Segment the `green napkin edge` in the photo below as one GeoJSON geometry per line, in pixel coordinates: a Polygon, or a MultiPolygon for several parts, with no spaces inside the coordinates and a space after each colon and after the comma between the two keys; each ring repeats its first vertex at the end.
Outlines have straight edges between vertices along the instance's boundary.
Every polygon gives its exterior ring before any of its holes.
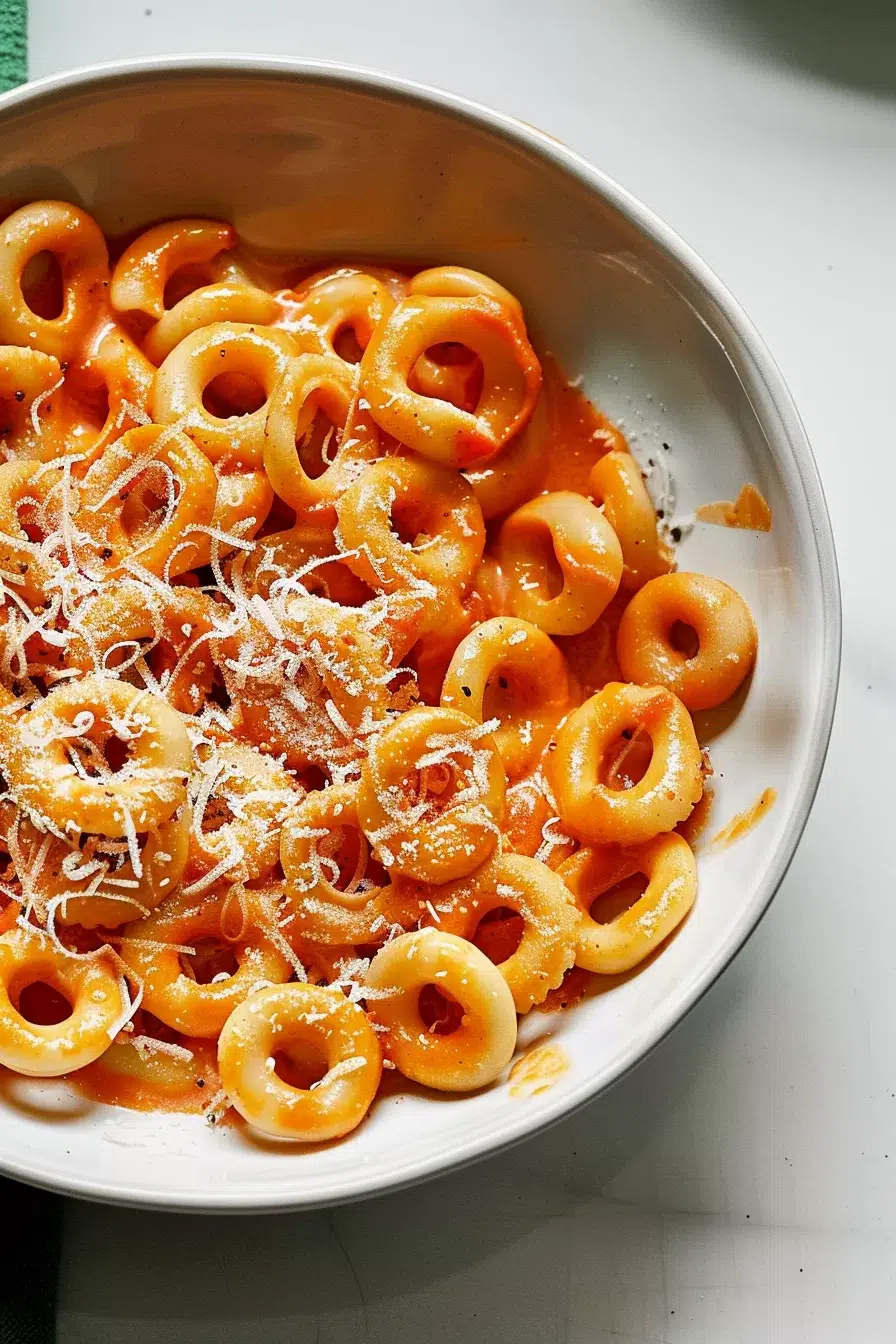
{"type": "Polygon", "coordinates": [[[28,81],[27,53],[27,0],[0,0],[0,92],[5,92],[28,81]]]}

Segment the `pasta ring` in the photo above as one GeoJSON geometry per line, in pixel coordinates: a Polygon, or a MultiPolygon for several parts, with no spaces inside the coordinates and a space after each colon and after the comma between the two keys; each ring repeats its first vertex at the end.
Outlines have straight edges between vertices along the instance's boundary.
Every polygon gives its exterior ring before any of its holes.
{"type": "Polygon", "coordinates": [[[0,289],[5,297],[0,312],[0,343],[33,347],[64,362],[74,358],[99,314],[108,282],[108,256],[103,235],[91,216],[72,205],[57,201],[39,201],[16,210],[0,226],[0,289]],[[58,259],[62,277],[63,303],[61,312],[54,318],[42,318],[28,306],[22,290],[22,277],[28,262],[45,250],[58,259]]]}
{"type": "MultiPolygon", "coordinates": [[[[293,965],[252,918],[244,919],[238,938],[229,940],[238,969],[225,977],[202,984],[185,972],[181,962],[182,948],[204,939],[223,939],[222,919],[230,889],[196,901],[184,893],[167,903],[148,918],[129,925],[121,941],[121,956],[143,983],[143,1006],[168,1026],[189,1036],[216,1038],[233,1010],[265,985],[285,983],[293,973],[293,965]]],[[[253,894],[244,888],[247,899],[253,894]]]]}
{"type": "Polygon", "coordinates": [[[141,657],[147,657],[159,678],[164,698],[183,714],[197,714],[212,688],[213,666],[207,638],[215,629],[213,618],[216,605],[208,595],[184,586],[172,586],[164,596],[133,579],[109,583],[79,608],[66,649],[67,662],[86,673],[107,674],[113,671],[108,662],[109,654],[118,649],[127,656],[113,668],[119,675],[141,657]]]}
{"type": "Polygon", "coordinates": [[[441,606],[438,597],[445,589],[459,595],[468,584],[480,562],[486,539],[481,512],[471,489],[457,473],[418,459],[384,458],[370,465],[339,500],[337,536],[346,552],[345,561],[357,576],[376,590],[391,594],[423,583],[432,587],[426,594],[429,605],[429,625],[439,623],[441,606]],[[413,541],[405,542],[397,535],[396,514],[413,541]]]}
{"type": "Polygon", "coordinates": [[[673,833],[657,837],[636,849],[618,852],[584,847],[560,865],[556,873],[567,885],[580,912],[576,964],[591,972],[601,974],[619,974],[633,969],[655,950],[681,922],[694,903],[697,886],[697,871],[694,856],[686,841],[679,835],[673,833]],[[594,900],[621,880],[640,872],[648,879],[647,889],[631,907],[606,924],[595,921],[590,913],[594,900]]]}
{"type": "Polygon", "coordinates": [[[419,454],[449,466],[464,467],[495,454],[530,420],[541,385],[541,367],[514,314],[491,298],[481,295],[470,298],[412,297],[399,302],[387,321],[375,330],[361,362],[361,390],[379,427],[419,454]],[[407,382],[415,365],[430,347],[446,343],[461,343],[478,355],[483,365],[483,389],[474,413],[411,391],[407,382]]]}
{"type": "Polygon", "coordinates": [[[350,366],[336,356],[303,354],[288,364],[271,398],[265,429],[264,466],[276,494],[298,513],[308,510],[335,522],[335,505],[368,463],[379,455],[379,434],[370,416],[360,409],[350,366]],[[306,470],[296,444],[311,428],[318,410],[324,411],[340,438],[334,453],[320,474],[311,477],[306,470]]]}
{"type": "Polygon", "coordinates": [[[147,833],[140,855],[140,873],[139,878],[130,856],[120,868],[110,869],[96,889],[96,874],[87,854],[80,866],[88,868],[85,876],[72,879],[67,876],[63,866],[67,856],[74,854],[81,860],[81,852],[59,840],[52,841],[40,875],[41,885],[46,895],[58,901],[55,918],[62,925],[77,924],[85,928],[115,928],[153,910],[173,894],[185,870],[189,851],[190,808],[184,803],[171,818],[147,833]]]}
{"type": "Polygon", "coordinates": [[[614,450],[605,454],[592,468],[589,480],[590,491],[598,505],[602,505],[605,517],[615,532],[620,543],[624,564],[621,587],[628,590],[638,589],[649,580],[668,571],[673,565],[673,555],[661,544],[657,528],[657,517],[638,464],[630,452],[614,450]]]}
{"type": "Polygon", "coordinates": [[[376,1094],[382,1069],[380,1045],[360,1005],[349,1002],[340,990],[306,984],[291,984],[260,990],[233,1013],[223,1029],[218,1046],[218,1064],[223,1088],[233,1105],[250,1125],[273,1137],[303,1142],[321,1142],[338,1138],[356,1128],[366,1114],[376,1094]],[[310,1050],[324,1054],[328,1072],[309,1089],[296,1087],[276,1075],[275,1054],[310,1050]]]}
{"type": "Polygon", "coordinates": [[[446,882],[465,876],[487,858],[494,848],[504,808],[505,773],[495,741],[474,720],[455,709],[420,707],[404,713],[374,739],[362,768],[357,803],[359,821],[379,860],[387,870],[428,882],[446,882]]]}
{"type": "Polygon", "coordinates": [[[58,469],[37,462],[24,460],[0,464],[0,568],[5,582],[18,591],[30,604],[39,605],[45,600],[50,582],[59,569],[58,562],[45,556],[38,543],[30,539],[21,520],[20,511],[24,506],[36,503],[39,510],[46,512],[51,494],[61,477],[58,469]]]}
{"type": "Polygon", "coordinates": [[[374,993],[371,1007],[378,1021],[388,1028],[387,1050],[396,1067],[408,1078],[439,1091],[471,1091],[495,1082],[509,1063],[516,1045],[517,1021],[512,994],[502,974],[477,947],[452,934],[429,928],[397,937],[377,952],[365,977],[365,983],[374,993]],[[431,984],[458,1002],[464,1012],[458,1028],[445,1034],[431,1030],[419,1012],[420,991],[431,984]]]}
{"type": "Polygon", "coordinates": [[[376,941],[378,930],[393,921],[383,915],[382,889],[365,880],[367,864],[367,843],[360,826],[357,808],[357,784],[331,786],[323,790],[309,792],[284,824],[280,842],[280,860],[286,879],[287,902],[292,916],[291,928],[300,936],[327,945],[370,943],[376,941]],[[346,887],[335,885],[343,867],[339,862],[339,851],[347,830],[356,832],[358,839],[357,868],[346,887]],[[321,841],[328,852],[321,852],[321,841]]]}
{"type": "Polygon", "coordinates": [[[210,526],[216,506],[217,480],[209,460],[184,433],[151,424],[132,429],[107,447],[99,460],[91,466],[82,482],[78,526],[95,540],[106,574],[117,574],[130,562],[157,576],[176,577],[188,567],[185,556],[180,567],[169,563],[184,534],[194,527],[210,526]],[[148,485],[153,475],[162,477],[162,487],[152,491],[157,499],[164,500],[165,515],[160,523],[140,495],[141,477],[148,485]]]}
{"type": "MultiPolygon", "coordinates": [[[[455,363],[443,363],[425,352],[417,361],[409,381],[412,391],[447,401],[466,410],[475,409],[482,383],[482,363],[478,356],[470,352],[467,358],[455,363]]],[[[484,295],[495,300],[517,316],[521,328],[525,330],[522,307],[514,296],[491,277],[470,269],[453,265],[446,265],[417,272],[408,286],[408,294],[438,297],[470,297],[484,295]]]]}
{"type": "Polygon", "coordinates": [[[222,251],[233,247],[238,239],[232,226],[221,222],[201,219],[183,219],[157,225],[141,233],[119,258],[113,273],[110,294],[112,306],[120,312],[138,311],[158,322],[165,315],[165,288],[169,279],[180,268],[209,262],[222,251]]]}
{"type": "MultiPolygon", "coordinates": [[[[347,330],[352,330],[362,351],[367,347],[374,333],[394,309],[395,301],[387,283],[376,276],[349,268],[342,269],[312,281],[301,295],[286,324],[299,352],[338,358],[345,365],[335,346],[340,334],[347,330]]],[[[356,371],[350,363],[348,367],[354,377],[356,371]]]]}
{"type": "Polygon", "coordinates": [[[662,687],[642,688],[621,683],[609,683],[569,716],[558,732],[557,747],[551,762],[551,776],[561,819],[574,834],[590,844],[637,844],[672,829],[689,814],[703,792],[700,749],[688,711],[672,692],[662,687]],[[613,790],[601,782],[599,772],[604,754],[624,731],[632,732],[644,729],[652,739],[653,754],[643,778],[630,789],[613,790]]]}
{"type": "Polygon", "coordinates": [[[39,409],[45,398],[63,379],[59,360],[39,350],[18,346],[1,346],[0,351],[0,397],[3,425],[0,435],[0,442],[7,458],[42,460],[47,456],[56,456],[55,446],[48,454],[42,433],[37,433],[32,418],[32,408],[37,401],[39,409]]]}
{"type": "Polygon", "coordinates": [[[14,729],[0,746],[5,774],[19,803],[35,816],[45,818],[59,834],[81,831],[115,838],[126,837],[130,831],[146,832],[168,820],[184,801],[192,751],[182,717],[165,702],[124,682],[92,675],[56,686],[41,702],[14,722],[14,729]],[[65,741],[86,736],[101,746],[108,737],[127,735],[130,757],[120,770],[92,778],[80,775],[66,754],[65,741]]]}
{"type": "Polygon", "coordinates": [[[263,463],[265,423],[272,393],[296,349],[290,336],[276,329],[231,322],[217,322],[188,334],[165,359],[156,376],[152,409],[153,419],[163,424],[177,424],[213,462],[229,461],[257,470],[263,463]],[[221,374],[235,374],[256,379],[265,395],[261,407],[247,414],[220,418],[207,410],[202,399],[209,385],[221,374]]]}
{"type": "Polygon", "coordinates": [[[560,876],[535,858],[511,853],[495,858],[461,883],[440,890],[436,907],[440,929],[472,941],[482,917],[497,909],[508,908],[523,917],[523,932],[518,948],[497,967],[510,988],[517,1013],[524,1014],[545,999],[549,991],[557,987],[575,960],[580,917],[560,876]]]}
{"type": "Polygon", "coordinates": [[[202,763],[194,781],[194,815],[189,856],[188,881],[204,875],[224,864],[228,881],[252,882],[268,877],[280,858],[281,826],[286,815],[299,802],[300,796],[291,778],[278,762],[248,746],[234,742],[217,745],[209,758],[209,748],[199,748],[197,753],[202,763]],[[207,816],[207,805],[211,804],[210,820],[215,821],[222,808],[226,817],[214,830],[206,831],[198,807],[200,800],[207,816]]]}
{"type": "Polygon", "coordinates": [[[690,711],[712,709],[732,697],[753,668],[757,652],[757,635],[751,612],[741,596],[725,582],[700,573],[677,572],[652,579],[632,598],[621,619],[617,636],[617,655],[624,678],[638,684],[662,685],[673,691],[690,711]],[[699,648],[691,657],[677,649],[670,635],[676,622],[691,627],[696,634],[699,648]]]}
{"type": "MultiPolygon", "coordinates": [[[[216,471],[217,485],[214,509],[209,529],[194,524],[188,531],[196,531],[195,539],[183,540],[171,555],[178,557],[176,570],[178,574],[210,564],[214,554],[219,561],[237,549],[230,538],[246,543],[255,537],[265,522],[273,504],[274,494],[264,470],[226,470],[220,463],[216,471]]],[[[173,572],[169,564],[169,575],[173,572]]]]}
{"type": "Polygon", "coordinates": [[[463,474],[472,487],[486,520],[510,513],[526,500],[537,495],[547,469],[547,454],[546,449],[549,411],[547,396],[543,391],[538,398],[530,421],[492,457],[465,470],[463,474]]]}
{"type": "Polygon", "coordinates": [[[127,1003],[118,974],[113,973],[108,956],[67,958],[61,955],[44,933],[19,926],[0,937],[0,1064],[18,1073],[38,1077],[56,1077],[81,1068],[94,1061],[108,1048],[127,1003]],[[50,985],[68,999],[72,1007],[71,1015],[55,1025],[38,1025],[23,1017],[13,1002],[26,986],[39,981],[50,985]]]}
{"type": "Polygon", "coordinates": [[[594,624],[618,590],[623,568],[622,550],[612,527],[596,507],[583,497],[567,490],[539,496],[520,507],[502,524],[496,552],[508,581],[508,602],[511,614],[526,620],[555,636],[578,634],[594,624]],[[552,594],[551,571],[555,563],[562,575],[562,589],[552,594]]]}
{"type": "Polygon", "coordinates": [[[165,312],[144,336],[143,347],[146,357],[158,367],[182,340],[196,331],[219,322],[270,326],[282,313],[282,306],[274,296],[255,286],[237,281],[221,281],[194,290],[165,312]]]}
{"type": "Polygon", "coordinates": [[[321,596],[342,606],[358,607],[371,596],[371,589],[351,571],[336,549],[332,530],[319,522],[307,522],[279,532],[266,534],[241,570],[241,577],[248,590],[267,598],[276,583],[292,588],[297,581],[310,593],[321,596]]]}
{"type": "Polygon", "coordinates": [[[559,719],[570,709],[571,688],[564,657],[546,634],[528,622],[506,617],[489,619],[478,625],[458,644],[442,685],[441,704],[447,708],[460,708],[478,722],[495,719],[501,721],[493,736],[509,777],[523,774],[538,761],[559,719]]]}

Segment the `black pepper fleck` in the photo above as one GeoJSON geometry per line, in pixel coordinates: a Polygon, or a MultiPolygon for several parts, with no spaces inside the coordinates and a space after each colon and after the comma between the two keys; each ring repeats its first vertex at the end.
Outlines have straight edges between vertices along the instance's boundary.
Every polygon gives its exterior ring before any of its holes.
{"type": "Polygon", "coordinates": [[[499,686],[503,689],[508,689],[508,683],[506,678],[502,676],[499,676],[498,681],[499,686]]]}
{"type": "Polygon", "coordinates": [[[671,529],[671,536],[673,541],[677,543],[681,541],[682,535],[681,528],[676,526],[671,529]]]}
{"type": "Polygon", "coordinates": [[[15,393],[15,398],[17,402],[23,402],[25,398],[25,392],[22,390],[17,390],[15,393]]]}
{"type": "Polygon", "coordinates": [[[471,688],[466,686],[462,686],[462,690],[465,696],[470,697],[472,694],[471,688]]]}

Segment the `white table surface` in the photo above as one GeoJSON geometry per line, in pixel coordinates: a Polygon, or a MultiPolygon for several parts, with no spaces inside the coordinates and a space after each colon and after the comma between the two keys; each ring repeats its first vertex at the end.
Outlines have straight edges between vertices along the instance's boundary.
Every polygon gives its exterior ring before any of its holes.
{"type": "Polygon", "coordinates": [[[841,696],[825,778],[799,853],[770,913],[742,955],[669,1041],[607,1097],[513,1152],[422,1188],[328,1214],[206,1221],[67,1204],[60,1329],[60,1344],[205,1344],[503,1341],[514,1344],[776,1344],[892,1341],[896,1332],[896,1056],[891,752],[896,744],[896,655],[891,548],[896,479],[893,419],[896,348],[896,17],[882,18],[872,0],[580,0],[343,1],[327,4],[278,0],[31,0],[31,75],[122,56],[217,49],[339,59],[414,77],[492,104],[553,132],[617,178],[673,224],[733,288],[771,345],[804,415],[826,486],[839,550],[846,617],[841,696]]]}

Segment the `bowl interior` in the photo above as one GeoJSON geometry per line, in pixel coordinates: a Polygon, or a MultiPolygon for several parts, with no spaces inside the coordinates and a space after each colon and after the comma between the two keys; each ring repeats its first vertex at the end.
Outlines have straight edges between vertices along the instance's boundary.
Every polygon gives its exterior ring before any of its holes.
{"type": "Polygon", "coordinates": [[[736,845],[702,852],[697,907],[663,953],[631,978],[559,1015],[532,1014],[523,1025],[523,1042],[549,1032],[569,1063],[551,1089],[536,1097],[513,1096],[506,1084],[466,1098],[438,1097],[409,1089],[377,1101],[369,1121],[345,1141],[309,1151],[279,1147],[185,1117],[137,1114],[88,1105],[62,1087],[15,1081],[0,1103],[0,1169],[87,1195],[170,1206],[257,1208],[335,1201],[428,1174],[534,1129],[610,1083],[669,1029],[729,958],[758,919],[787,864],[814,792],[832,714],[838,639],[836,581],[826,513],[803,435],[780,378],[719,283],[650,215],[563,150],[497,118],[491,123],[451,101],[331,70],[234,61],[198,69],[195,62],[59,84],[4,102],[0,197],[11,206],[46,195],[84,204],[111,235],[175,214],[229,218],[250,245],[304,255],[461,262],[491,273],[522,298],[539,348],[550,350],[626,433],[642,460],[662,455],[671,467],[681,515],[710,500],[733,499],[745,481],[756,483],[772,507],[775,526],[766,534],[698,525],[680,546],[679,565],[724,577],[747,597],[760,629],[759,660],[745,706],[711,743],[716,792],[713,832],[770,786],[779,797],[764,821],[736,845]]]}

